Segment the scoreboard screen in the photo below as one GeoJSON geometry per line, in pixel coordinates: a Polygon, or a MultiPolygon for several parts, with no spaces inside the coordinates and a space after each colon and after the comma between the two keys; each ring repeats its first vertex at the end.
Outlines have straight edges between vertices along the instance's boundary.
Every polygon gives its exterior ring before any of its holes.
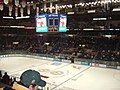
{"type": "Polygon", "coordinates": [[[46,15],[41,15],[37,17],[36,20],[36,32],[48,32],[47,21],[46,15]]]}
{"type": "Polygon", "coordinates": [[[62,14],[43,14],[36,17],[36,32],[66,32],[67,30],[66,24],[67,20],[67,16],[62,14]]]}
{"type": "Polygon", "coordinates": [[[64,32],[68,29],[66,27],[66,23],[67,19],[66,16],[62,15],[60,15],[60,19],[59,28],[59,32],[64,32]]]}

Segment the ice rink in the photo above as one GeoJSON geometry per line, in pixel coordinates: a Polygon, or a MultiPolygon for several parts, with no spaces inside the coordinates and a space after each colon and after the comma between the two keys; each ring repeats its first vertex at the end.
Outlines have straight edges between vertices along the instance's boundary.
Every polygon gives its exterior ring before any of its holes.
{"type": "Polygon", "coordinates": [[[93,67],[81,65],[62,62],[57,61],[40,59],[36,58],[24,57],[5,57],[0,59],[0,70],[8,72],[8,74],[16,77],[20,77],[21,74],[25,71],[29,69],[33,69],[39,72],[40,72],[41,75],[49,77],[47,78],[42,77],[42,79],[46,81],[47,83],[46,87],[43,89],[48,90],[46,89],[51,90],[120,90],[120,70],[105,68],[93,67]]]}

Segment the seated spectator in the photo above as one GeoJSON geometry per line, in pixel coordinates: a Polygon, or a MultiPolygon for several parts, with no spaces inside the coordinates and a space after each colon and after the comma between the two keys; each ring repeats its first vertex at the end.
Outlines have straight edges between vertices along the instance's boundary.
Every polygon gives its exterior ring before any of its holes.
{"type": "Polygon", "coordinates": [[[14,77],[11,83],[11,85],[12,87],[15,81],[16,83],[16,78],[14,77]]]}
{"type": "Polygon", "coordinates": [[[2,72],[0,70],[0,81],[1,83],[2,76],[2,72]]]}
{"type": "Polygon", "coordinates": [[[10,76],[6,73],[8,72],[5,72],[2,78],[2,82],[5,84],[9,85],[10,81],[10,76]]]}

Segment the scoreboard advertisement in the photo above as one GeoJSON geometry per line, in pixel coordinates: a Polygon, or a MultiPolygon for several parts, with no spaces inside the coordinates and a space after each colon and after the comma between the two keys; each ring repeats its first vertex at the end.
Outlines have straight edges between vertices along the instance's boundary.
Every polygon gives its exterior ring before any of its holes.
{"type": "Polygon", "coordinates": [[[46,15],[41,15],[37,17],[36,20],[36,31],[39,32],[48,32],[47,21],[46,15]]]}
{"type": "Polygon", "coordinates": [[[67,22],[67,16],[62,14],[42,14],[36,17],[36,32],[66,32],[67,30],[66,24],[67,22]]]}
{"type": "Polygon", "coordinates": [[[67,19],[65,15],[60,15],[60,19],[59,28],[59,32],[65,32],[67,30],[66,23],[67,19]]]}

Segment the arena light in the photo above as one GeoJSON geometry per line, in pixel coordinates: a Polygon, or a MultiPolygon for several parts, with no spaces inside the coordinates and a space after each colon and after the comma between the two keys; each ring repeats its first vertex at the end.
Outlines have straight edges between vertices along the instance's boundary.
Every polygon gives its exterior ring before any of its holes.
{"type": "Polygon", "coordinates": [[[104,35],[104,37],[111,38],[113,36],[111,35],[104,35]]]}
{"type": "Polygon", "coordinates": [[[89,3],[85,3],[85,6],[89,6],[90,4],[89,3]]]}
{"type": "Polygon", "coordinates": [[[97,5],[98,2],[96,1],[91,3],[93,4],[91,5],[97,5]]]}
{"type": "Polygon", "coordinates": [[[109,30],[115,30],[111,28],[110,28],[109,30]]]}
{"type": "Polygon", "coordinates": [[[73,30],[77,31],[80,29],[76,28],[73,30]]]}
{"type": "Polygon", "coordinates": [[[38,34],[38,36],[42,37],[44,35],[42,34],[38,34]]]}
{"type": "Polygon", "coordinates": [[[120,29],[114,29],[116,30],[120,30],[120,29]]]}
{"type": "Polygon", "coordinates": [[[2,28],[9,28],[11,26],[0,26],[2,28]]]}
{"type": "Polygon", "coordinates": [[[91,2],[87,3],[90,5],[93,3],[91,2]]]}
{"type": "Polygon", "coordinates": [[[15,19],[13,17],[9,17],[3,16],[4,19],[15,19]]]}
{"type": "Polygon", "coordinates": [[[65,8],[66,6],[67,5],[62,5],[61,8],[65,8]]]}
{"type": "Polygon", "coordinates": [[[49,45],[51,43],[45,43],[45,45],[49,45]]]}
{"type": "Polygon", "coordinates": [[[68,31],[69,31],[68,27],[67,30],[68,31]]]}
{"type": "Polygon", "coordinates": [[[73,35],[71,34],[67,35],[70,37],[73,37],[73,35]]]}
{"type": "Polygon", "coordinates": [[[21,19],[30,18],[30,16],[24,16],[20,17],[16,17],[16,19],[21,19]]]}
{"type": "Polygon", "coordinates": [[[68,12],[67,14],[71,15],[75,13],[73,12],[68,12]]]}
{"type": "Polygon", "coordinates": [[[88,30],[95,30],[92,28],[86,28],[82,30],[90,31],[88,30]]]}
{"type": "Polygon", "coordinates": [[[23,27],[26,29],[30,29],[28,30],[32,29],[35,29],[35,27],[23,27]]]}
{"type": "Polygon", "coordinates": [[[75,7],[80,6],[84,7],[83,6],[87,3],[83,3],[79,2],[81,3],[75,4],[75,7]]]}
{"type": "Polygon", "coordinates": [[[74,7],[70,4],[71,5],[67,5],[67,7],[71,8],[74,7]]]}
{"type": "Polygon", "coordinates": [[[4,0],[4,3],[7,4],[9,3],[9,0],[4,0]]]}
{"type": "Polygon", "coordinates": [[[96,2],[99,4],[102,2],[100,1],[96,2]]]}
{"type": "Polygon", "coordinates": [[[82,46],[83,47],[85,47],[84,43],[82,46]]]}
{"type": "Polygon", "coordinates": [[[86,12],[91,13],[95,13],[97,11],[93,10],[89,10],[86,12]]]}
{"type": "Polygon", "coordinates": [[[99,20],[107,20],[107,18],[93,18],[94,21],[99,20]]]}
{"type": "Polygon", "coordinates": [[[79,44],[80,47],[83,45],[79,44]]]}
{"type": "Polygon", "coordinates": [[[80,3],[81,6],[84,6],[86,4],[84,3],[80,3]]]}
{"type": "Polygon", "coordinates": [[[119,8],[115,8],[111,11],[120,11],[120,7],[119,8]]]}
{"type": "Polygon", "coordinates": [[[17,26],[9,26],[12,28],[17,28],[17,26]]]}
{"type": "Polygon", "coordinates": [[[9,26],[12,28],[24,28],[24,26],[9,26]]]}
{"type": "Polygon", "coordinates": [[[117,3],[117,1],[115,0],[111,1],[114,3],[117,3]]]}
{"type": "Polygon", "coordinates": [[[14,46],[15,45],[19,44],[19,42],[13,42],[14,46]]]}
{"type": "Polygon", "coordinates": [[[111,2],[111,0],[102,0],[101,3],[102,4],[112,3],[111,2]]]}

